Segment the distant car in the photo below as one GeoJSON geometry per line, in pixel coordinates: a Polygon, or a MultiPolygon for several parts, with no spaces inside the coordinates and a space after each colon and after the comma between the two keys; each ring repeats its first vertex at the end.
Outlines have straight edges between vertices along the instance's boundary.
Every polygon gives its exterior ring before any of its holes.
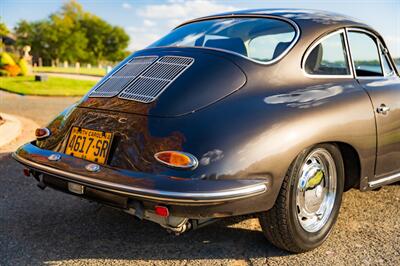
{"type": "Polygon", "coordinates": [[[20,147],[12,156],[26,167],[24,175],[34,175],[41,188],[50,187],[119,208],[140,218],[153,221],[178,234],[204,225],[217,218],[257,213],[264,233],[274,245],[292,252],[304,252],[320,246],[331,232],[338,215],[343,192],[355,187],[365,192],[400,180],[400,80],[395,65],[381,36],[369,26],[346,17],[320,11],[298,10],[253,10],[205,17],[186,22],[146,49],[133,53],[104,78],[80,101],[63,112],[46,127],[36,130],[37,140],[20,147]]]}

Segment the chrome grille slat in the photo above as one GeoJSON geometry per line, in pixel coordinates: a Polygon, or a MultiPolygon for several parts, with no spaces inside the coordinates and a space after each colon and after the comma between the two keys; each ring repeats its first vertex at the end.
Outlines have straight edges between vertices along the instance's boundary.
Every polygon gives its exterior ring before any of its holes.
{"type": "Polygon", "coordinates": [[[148,67],[148,65],[146,64],[128,63],[112,76],[127,77],[135,77],[148,67]]]}
{"type": "Polygon", "coordinates": [[[122,77],[111,77],[108,79],[97,88],[96,89],[96,90],[91,93],[90,97],[110,97],[115,96],[116,91],[115,88],[122,88],[126,85],[131,81],[131,77],[126,78],[122,77]]]}
{"type": "Polygon", "coordinates": [[[194,59],[189,57],[173,56],[163,56],[148,68],[137,78],[131,83],[126,86],[118,96],[119,98],[147,103],[154,101],[164,90],[193,64],[194,59]]]}
{"type": "Polygon", "coordinates": [[[158,61],[162,63],[167,63],[183,65],[189,65],[193,62],[193,58],[186,57],[172,56],[164,56],[158,61]]]}
{"type": "Polygon", "coordinates": [[[149,77],[149,78],[153,77],[171,80],[183,70],[187,67],[183,65],[174,65],[161,63],[157,64],[156,62],[156,64],[142,75],[145,77],[149,77]]]}
{"type": "Polygon", "coordinates": [[[112,97],[117,95],[132,81],[144,71],[150,67],[157,59],[157,56],[140,56],[138,57],[134,57],[119,69],[111,76],[101,83],[96,86],[90,93],[89,97],[112,97]]]}
{"type": "Polygon", "coordinates": [[[126,88],[118,97],[126,99],[134,99],[137,97],[142,96],[149,99],[154,98],[150,95],[153,95],[158,91],[162,90],[164,87],[168,85],[169,81],[152,79],[144,78],[139,78],[138,80],[126,88]]]}

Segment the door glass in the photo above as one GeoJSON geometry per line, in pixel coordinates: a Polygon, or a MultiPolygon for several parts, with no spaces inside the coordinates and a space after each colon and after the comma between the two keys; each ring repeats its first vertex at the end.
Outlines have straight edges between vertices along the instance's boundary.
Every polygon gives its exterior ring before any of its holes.
{"type": "Polygon", "coordinates": [[[305,71],[309,74],[318,75],[349,75],[350,73],[349,65],[347,59],[345,46],[344,41],[344,37],[342,33],[340,33],[330,36],[323,40],[315,47],[313,49],[306,59],[305,67],[305,71]]]}
{"type": "Polygon", "coordinates": [[[388,54],[386,48],[384,48],[381,44],[380,47],[380,51],[382,60],[383,70],[386,76],[390,76],[394,74],[394,71],[389,62],[388,54]]]}
{"type": "Polygon", "coordinates": [[[378,48],[375,39],[369,35],[365,33],[361,32],[350,31],[348,34],[349,43],[350,47],[350,51],[354,62],[357,77],[366,77],[383,76],[383,73],[380,61],[380,57],[378,52],[378,48]]]}

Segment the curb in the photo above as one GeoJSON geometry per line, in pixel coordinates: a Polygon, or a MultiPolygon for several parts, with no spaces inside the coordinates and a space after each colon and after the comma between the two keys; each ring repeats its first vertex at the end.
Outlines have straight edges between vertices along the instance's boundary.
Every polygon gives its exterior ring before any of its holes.
{"type": "Polygon", "coordinates": [[[36,71],[32,71],[32,74],[63,74],[73,75],[80,76],[97,77],[102,78],[108,74],[108,73],[103,74],[105,75],[89,74],[74,73],[64,72],[56,72],[36,71]]]}
{"type": "Polygon", "coordinates": [[[33,75],[37,75],[44,74],[49,76],[50,77],[57,77],[71,79],[83,80],[94,81],[100,81],[103,77],[107,75],[106,73],[104,76],[93,75],[87,74],[69,73],[51,72],[33,72],[33,75]]]}
{"type": "Polygon", "coordinates": [[[20,120],[16,117],[8,114],[0,113],[0,115],[5,121],[5,123],[0,126],[0,147],[4,146],[9,143],[16,139],[21,133],[22,131],[22,124],[20,120]]]}

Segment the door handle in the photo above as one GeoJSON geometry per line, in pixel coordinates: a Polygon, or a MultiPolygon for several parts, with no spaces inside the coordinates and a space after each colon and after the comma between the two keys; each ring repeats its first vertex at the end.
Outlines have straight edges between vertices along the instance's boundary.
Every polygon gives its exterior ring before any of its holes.
{"type": "Polygon", "coordinates": [[[381,106],[377,108],[377,112],[380,114],[386,115],[389,111],[390,113],[390,107],[386,106],[385,104],[381,104],[381,106]]]}

